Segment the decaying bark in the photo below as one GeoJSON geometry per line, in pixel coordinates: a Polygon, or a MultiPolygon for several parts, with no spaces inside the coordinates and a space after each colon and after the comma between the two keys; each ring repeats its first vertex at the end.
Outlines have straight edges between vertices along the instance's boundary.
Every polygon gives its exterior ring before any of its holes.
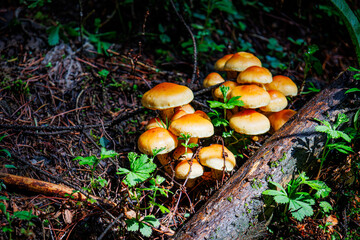
{"type": "Polygon", "coordinates": [[[322,150],[326,136],[315,131],[315,127],[320,124],[313,118],[323,120],[334,121],[339,113],[344,113],[351,117],[360,106],[360,99],[356,93],[344,94],[347,89],[354,87],[359,88],[359,81],[354,80],[351,73],[345,72],[326,89],[322,91],[306,104],[287,124],[267,140],[264,144],[229,180],[226,184],[209,199],[202,207],[177,233],[173,238],[178,240],[185,239],[253,239],[259,231],[260,224],[256,216],[263,212],[264,204],[261,193],[268,188],[268,180],[285,184],[297,173],[304,170],[309,170],[309,166],[315,166],[315,171],[319,167],[318,156],[322,150]]]}
{"type": "MultiPolygon", "coordinates": [[[[28,191],[39,193],[46,195],[50,195],[63,197],[68,196],[73,200],[86,201],[88,198],[84,194],[75,191],[75,189],[62,185],[54,184],[52,183],[25,177],[4,173],[0,173],[0,180],[2,180],[6,186],[11,187],[22,189],[28,191]]],[[[89,197],[112,207],[116,207],[116,204],[112,202],[105,199],[100,198],[96,196],[89,195],[89,197]]]]}

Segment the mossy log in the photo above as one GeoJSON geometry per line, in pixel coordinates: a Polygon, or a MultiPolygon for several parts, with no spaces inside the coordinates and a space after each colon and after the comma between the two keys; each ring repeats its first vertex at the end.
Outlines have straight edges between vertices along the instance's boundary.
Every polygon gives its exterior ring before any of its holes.
{"type": "Polygon", "coordinates": [[[333,122],[340,113],[344,113],[351,118],[360,106],[359,93],[345,93],[347,89],[355,87],[359,88],[360,81],[354,80],[351,72],[344,72],[328,87],[322,91],[309,101],[278,131],[271,136],[263,145],[207,202],[197,212],[194,216],[179,229],[173,238],[178,240],[187,239],[223,239],[253,239],[260,235],[261,229],[265,229],[264,222],[259,221],[258,217],[264,212],[264,202],[261,193],[268,188],[268,180],[285,184],[297,173],[304,171],[311,171],[311,165],[316,176],[319,166],[318,157],[323,148],[326,135],[316,132],[314,128],[320,124],[314,118],[333,122]]]}

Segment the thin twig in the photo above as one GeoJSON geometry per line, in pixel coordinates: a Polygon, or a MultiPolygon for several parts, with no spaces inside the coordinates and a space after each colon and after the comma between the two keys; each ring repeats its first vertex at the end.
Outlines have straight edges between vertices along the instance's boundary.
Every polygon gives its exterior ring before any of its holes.
{"type": "Polygon", "coordinates": [[[194,61],[193,72],[191,82],[191,86],[193,85],[196,78],[197,68],[197,50],[196,41],[194,36],[189,26],[188,26],[183,18],[177,10],[175,5],[173,1],[174,0],[170,0],[172,6],[174,10],[177,15],[188,31],[190,35],[193,42],[194,53],[193,54],[194,61]]]}

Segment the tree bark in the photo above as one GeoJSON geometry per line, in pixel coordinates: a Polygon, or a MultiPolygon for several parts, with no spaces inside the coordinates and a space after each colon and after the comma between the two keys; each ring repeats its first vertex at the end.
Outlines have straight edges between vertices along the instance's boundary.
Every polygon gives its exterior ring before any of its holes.
{"type": "Polygon", "coordinates": [[[344,113],[351,118],[360,106],[360,99],[356,93],[344,94],[347,89],[355,87],[359,88],[360,82],[355,80],[350,72],[344,72],[330,86],[322,91],[309,101],[280,130],[273,134],[253,156],[225,183],[223,187],[212,196],[190,220],[179,229],[173,238],[178,240],[187,239],[254,239],[266,228],[264,222],[260,222],[257,217],[264,212],[264,202],[262,198],[262,192],[268,188],[268,181],[273,181],[285,184],[297,173],[304,171],[310,171],[309,167],[317,172],[319,166],[318,157],[323,148],[326,135],[316,132],[314,128],[320,124],[314,118],[333,122],[340,113],[344,113]]]}

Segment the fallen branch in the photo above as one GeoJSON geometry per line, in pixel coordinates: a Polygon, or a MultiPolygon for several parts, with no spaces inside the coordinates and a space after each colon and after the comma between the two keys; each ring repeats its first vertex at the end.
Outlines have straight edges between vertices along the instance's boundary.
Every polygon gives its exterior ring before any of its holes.
{"type": "Polygon", "coordinates": [[[58,196],[63,197],[69,197],[69,199],[81,201],[86,201],[89,199],[93,199],[100,202],[115,208],[116,204],[113,202],[96,196],[90,195],[88,197],[72,188],[66,186],[43,181],[30,178],[26,177],[19,176],[6,173],[0,173],[0,178],[8,188],[9,186],[21,189],[46,195],[58,196]]]}

